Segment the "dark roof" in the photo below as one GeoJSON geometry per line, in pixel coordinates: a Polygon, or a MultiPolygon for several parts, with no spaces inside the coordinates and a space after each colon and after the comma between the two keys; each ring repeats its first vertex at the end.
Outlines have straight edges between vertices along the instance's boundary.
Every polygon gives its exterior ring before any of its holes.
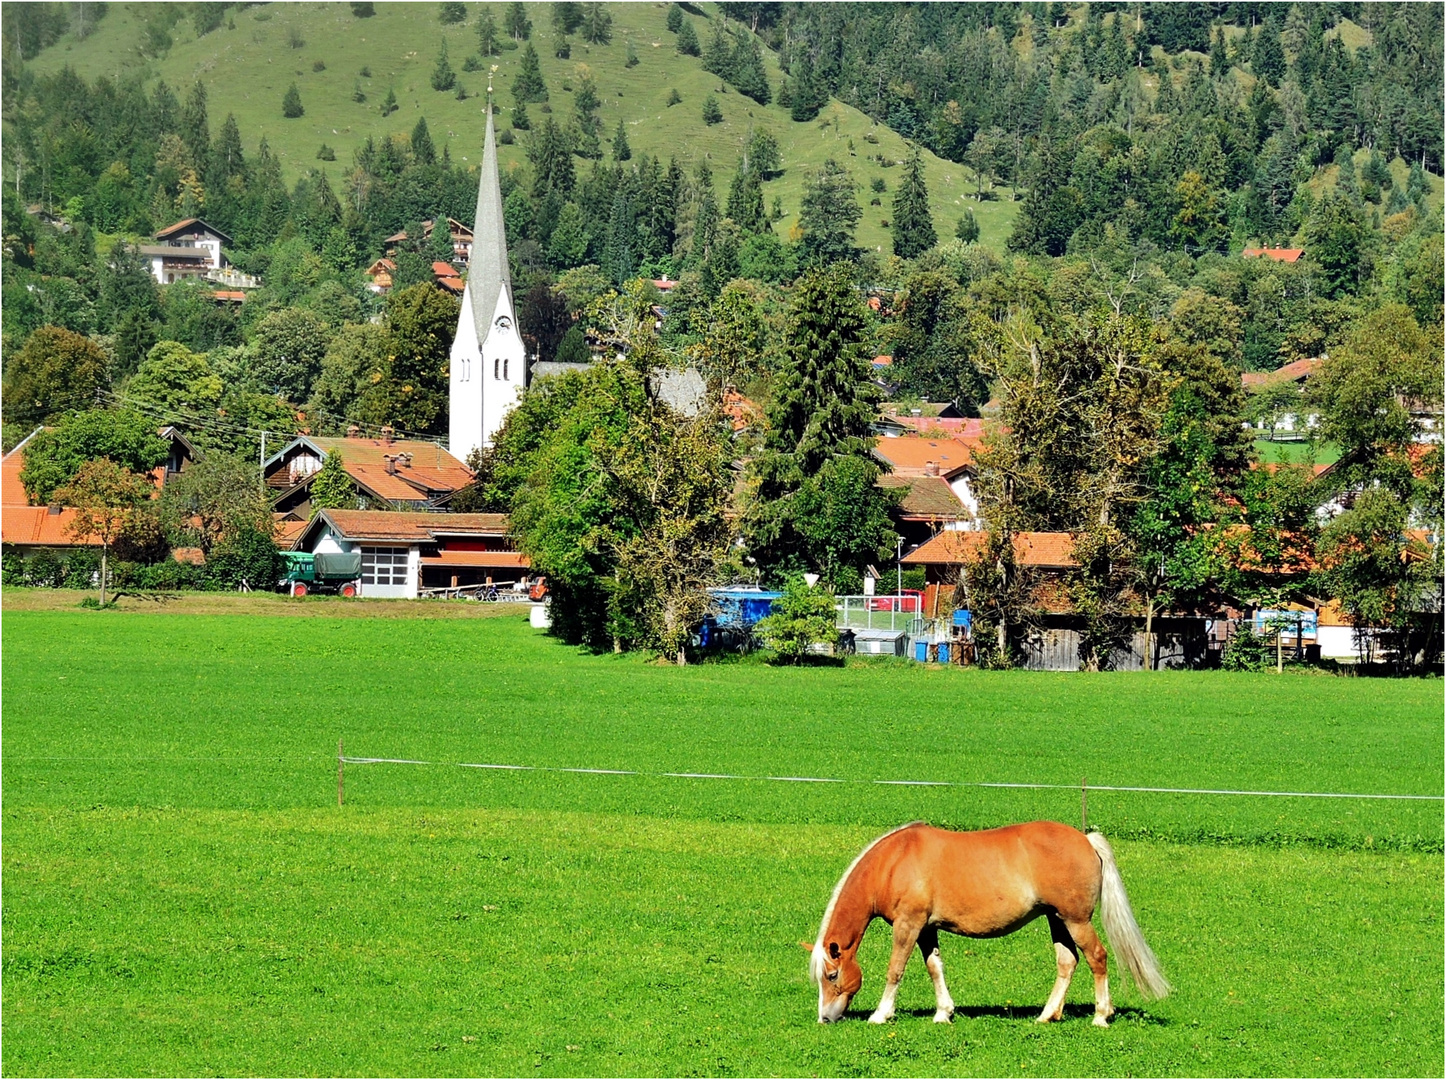
{"type": "Polygon", "coordinates": [[[196,227],[212,233],[228,245],[232,244],[231,237],[200,219],[190,218],[176,223],[156,233],[155,238],[162,241],[173,235],[189,231],[196,227]]]}
{"type": "Polygon", "coordinates": [[[317,512],[302,537],[298,539],[298,545],[318,527],[318,523],[325,522],[340,536],[349,542],[372,541],[405,544],[424,543],[446,537],[498,537],[508,535],[510,516],[496,513],[442,513],[325,509],[317,512]]]}

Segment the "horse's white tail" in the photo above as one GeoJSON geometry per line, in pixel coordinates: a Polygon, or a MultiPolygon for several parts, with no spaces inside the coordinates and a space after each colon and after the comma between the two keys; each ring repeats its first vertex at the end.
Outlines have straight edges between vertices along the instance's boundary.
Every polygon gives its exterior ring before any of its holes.
{"type": "Polygon", "coordinates": [[[1110,845],[1102,834],[1092,831],[1086,837],[1099,856],[1102,866],[1102,881],[1100,905],[1100,915],[1111,946],[1143,996],[1148,999],[1164,998],[1172,988],[1162,973],[1157,959],[1145,941],[1131,909],[1110,845]]]}

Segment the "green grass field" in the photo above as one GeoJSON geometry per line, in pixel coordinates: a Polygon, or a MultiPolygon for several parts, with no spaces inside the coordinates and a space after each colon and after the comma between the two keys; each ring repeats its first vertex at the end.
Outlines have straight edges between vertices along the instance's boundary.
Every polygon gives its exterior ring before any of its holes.
{"type": "MultiPolygon", "coordinates": [[[[313,166],[327,170],[337,188],[366,137],[408,132],[423,115],[439,148],[448,144],[453,158],[474,163],[480,155],[486,117],[479,97],[465,101],[431,90],[429,76],[445,36],[451,65],[470,94],[486,91],[486,71],[462,72],[463,60],[477,49],[475,23],[481,4],[469,4],[469,22],[444,28],[435,3],[378,3],[374,18],[355,19],[346,3],[267,4],[233,13],[234,30],[226,25],[198,39],[187,19],[175,26],[175,44],[163,59],[147,61],[138,54],[145,4],[114,5],[90,36],[79,42],[68,34],[31,62],[39,72],[70,66],[89,79],[143,72],[152,83],[162,78],[183,97],[197,78],[207,85],[212,132],[217,131],[227,112],[235,113],[248,153],[266,137],[292,181],[313,166]],[[282,117],[281,100],[292,81],[299,87],[306,115],[293,121],[282,117]],[[379,106],[394,89],[400,110],[383,118],[379,106]],[[335,164],[315,160],[323,142],[336,150],[335,164]],[[351,95],[358,82],[368,101],[356,104],[351,95]],[[291,49],[292,30],[305,45],[291,49]]],[[[766,203],[781,197],[785,218],[775,229],[784,237],[797,219],[805,173],[831,156],[851,169],[864,211],[856,236],[860,246],[891,251],[887,221],[901,170],[869,160],[876,154],[900,163],[907,152],[902,137],[835,100],[813,122],[795,123],[778,103],[763,107],[737,93],[703,70],[698,59],[676,53],[676,37],[665,28],[668,3],[609,4],[614,21],[612,43],[593,47],[574,35],[569,60],[557,60],[548,6],[532,7],[533,34],[554,114],[562,124],[573,114],[572,96],[563,83],[577,84],[576,66],[586,63],[597,84],[605,150],[622,118],[633,153],[709,162],[722,200],[752,128],[767,128],[777,137],[787,171],[763,186],[766,203]],[[710,92],[718,98],[725,121],[712,127],[701,123],[702,104],[710,92]],[[869,182],[883,176],[889,190],[873,208],[869,182]],[[629,41],[640,59],[637,67],[624,67],[629,41]],[[671,108],[665,102],[675,87],[684,101],[671,108]]],[[[1002,249],[1018,209],[1005,190],[997,201],[975,202],[972,172],[924,151],[934,220],[941,239],[951,237],[966,205],[975,211],[983,243],[1002,249]]],[[[522,54],[514,49],[486,62],[499,66],[495,83],[504,128],[513,104],[509,88],[522,54]]],[[[525,138],[499,149],[503,169],[526,165],[525,138]]],[[[784,79],[775,54],[765,49],[765,62],[775,97],[784,79]]],[[[490,5],[499,30],[503,24],[504,4],[490,5]]],[[[540,104],[528,108],[534,126],[544,121],[540,104]]],[[[692,17],[702,42],[708,41],[706,22],[692,17]]]]}
{"type": "MultiPolygon", "coordinates": [[[[1032,782],[1441,794],[1441,683],[1300,675],[979,673],[884,662],[792,671],[749,662],[675,669],[632,657],[579,655],[514,619],[385,619],[19,610],[5,597],[3,1067],[8,1075],[125,1074],[1199,1074],[1439,1075],[1442,1044],[1442,804],[1091,792],[1090,821],[1113,838],[1138,917],[1178,992],[1150,1006],[1119,985],[1120,1017],[1108,1032],[1088,1025],[1089,981],[1078,977],[1064,1024],[1031,1024],[1054,975],[1046,931],[1038,924],[1003,940],[943,942],[959,1019],[948,1029],[932,1025],[932,990],[916,961],[905,977],[895,1024],[818,1027],[798,939],[812,938],[833,881],[860,846],[886,828],[914,817],[967,828],[1043,816],[1078,823],[1079,791],[812,784],[466,769],[447,764],[347,766],[347,806],[336,808],[336,739],[353,755],[547,766],[875,779],[1032,782]]],[[[878,1000],[887,936],[877,925],[866,940],[857,1019],[878,1000]]]]}

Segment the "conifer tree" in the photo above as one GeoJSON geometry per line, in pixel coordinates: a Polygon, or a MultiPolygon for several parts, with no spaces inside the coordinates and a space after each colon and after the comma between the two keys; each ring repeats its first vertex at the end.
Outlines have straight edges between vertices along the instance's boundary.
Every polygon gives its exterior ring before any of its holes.
{"type": "Polygon", "coordinates": [[[965,243],[972,243],[978,240],[980,233],[980,229],[972,209],[966,208],[964,214],[960,219],[956,229],[956,238],[965,243]]]}
{"type": "Polygon", "coordinates": [[[394,88],[389,88],[387,95],[381,107],[382,115],[387,116],[396,111],[399,107],[395,93],[394,88]]]}
{"type": "Polygon", "coordinates": [[[441,44],[440,52],[431,74],[430,82],[433,89],[440,92],[453,90],[456,85],[456,76],[448,60],[446,41],[444,37],[441,44]]]}
{"type": "Polygon", "coordinates": [[[457,24],[465,21],[467,14],[465,4],[454,0],[448,0],[439,4],[439,21],[445,25],[457,24]]]}
{"type": "Polygon", "coordinates": [[[666,26],[669,31],[678,34],[684,21],[684,14],[681,8],[678,4],[674,3],[669,6],[668,13],[666,19],[666,26]]]}
{"type": "Polygon", "coordinates": [[[517,41],[530,39],[532,24],[527,13],[526,5],[521,2],[514,2],[509,4],[505,17],[504,24],[505,30],[513,40],[517,41]]]}
{"type": "Polygon", "coordinates": [[[540,59],[534,45],[529,41],[524,47],[520,58],[518,72],[513,81],[511,90],[517,105],[548,101],[548,91],[541,72],[540,59]]]}
{"type": "Polygon", "coordinates": [[[620,189],[614,199],[603,256],[602,269],[616,285],[621,285],[633,276],[636,265],[637,235],[631,202],[625,189],[620,189]]]}
{"type": "Polygon", "coordinates": [[[632,154],[626,133],[626,127],[624,121],[620,118],[612,146],[612,157],[615,162],[623,162],[631,159],[632,154]]]}
{"type": "Polygon", "coordinates": [[[891,225],[894,253],[902,258],[914,258],[933,247],[937,242],[937,236],[930,213],[921,152],[915,144],[910,148],[903,179],[895,195],[891,225]]]}
{"type": "Polygon", "coordinates": [[[1251,54],[1251,64],[1253,72],[1257,78],[1264,79],[1272,85],[1278,87],[1285,72],[1286,62],[1280,39],[1279,30],[1273,19],[1268,18],[1260,27],[1251,54]]]}
{"type": "Polygon", "coordinates": [[[497,38],[497,28],[489,6],[483,6],[477,22],[477,30],[479,54],[483,57],[488,57],[498,55],[500,51],[497,38]]]}
{"type": "Polygon", "coordinates": [[[850,269],[842,265],[807,272],[795,283],[786,336],[785,354],[768,411],[768,428],[763,449],[751,465],[755,493],[744,513],[743,530],[754,559],[774,572],[816,570],[829,577],[846,566],[856,570],[895,541],[887,513],[887,497],[874,485],[879,469],[870,456],[874,395],[863,343],[866,323],[850,269]]]}
{"type": "Polygon", "coordinates": [[[515,106],[512,112],[511,119],[511,124],[514,129],[525,131],[530,129],[530,120],[524,103],[519,102],[515,106]]]}
{"type": "Polygon", "coordinates": [[[703,69],[724,79],[730,78],[733,52],[722,21],[712,21],[710,40],[702,55],[703,69]]]}
{"type": "Polygon", "coordinates": [[[600,124],[597,114],[601,104],[592,75],[585,65],[578,65],[578,84],[574,96],[576,136],[574,151],[584,158],[596,159],[601,157],[600,124]]]}
{"type": "Polygon", "coordinates": [[[414,161],[420,165],[431,165],[436,163],[436,157],[435,147],[431,138],[426,120],[423,116],[418,121],[411,133],[411,144],[414,161]]]}
{"type": "Polygon", "coordinates": [[[804,122],[814,119],[828,99],[828,92],[817,76],[811,56],[806,48],[798,53],[791,64],[787,86],[791,119],[797,122],[804,122]]]}
{"type": "Polygon", "coordinates": [[[702,109],[702,118],[705,124],[714,125],[722,122],[724,117],[717,100],[713,95],[709,94],[705,99],[702,109]]]}
{"type": "Polygon", "coordinates": [[[292,83],[284,96],[282,106],[283,117],[290,119],[299,118],[304,114],[304,110],[296,83],[292,83]]]}
{"type": "Polygon", "coordinates": [[[830,158],[813,174],[807,178],[801,203],[798,225],[801,233],[800,246],[804,257],[811,263],[827,263],[855,257],[854,232],[862,213],[855,196],[855,184],[847,170],[830,158]]]}
{"type": "Polygon", "coordinates": [[[1214,33],[1209,56],[1210,71],[1211,77],[1219,78],[1228,73],[1230,65],[1228,60],[1223,27],[1217,26],[1214,33]]]}
{"type": "Polygon", "coordinates": [[[610,43],[612,32],[612,17],[601,2],[588,3],[586,15],[581,26],[581,36],[591,44],[602,45],[610,43]]]}
{"type": "Polygon", "coordinates": [[[676,46],[678,54],[696,57],[700,55],[700,48],[699,41],[691,20],[683,18],[677,33],[677,41],[676,46]]]}

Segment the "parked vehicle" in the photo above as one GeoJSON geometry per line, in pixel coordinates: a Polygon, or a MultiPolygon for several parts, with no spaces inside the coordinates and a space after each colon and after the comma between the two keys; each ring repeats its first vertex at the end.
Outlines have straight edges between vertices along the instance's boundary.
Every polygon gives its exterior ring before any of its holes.
{"type": "Polygon", "coordinates": [[[331,553],[285,552],[286,566],[282,584],[292,596],[303,596],[313,593],[338,594],[345,597],[355,597],[360,593],[361,553],[331,553]]]}

